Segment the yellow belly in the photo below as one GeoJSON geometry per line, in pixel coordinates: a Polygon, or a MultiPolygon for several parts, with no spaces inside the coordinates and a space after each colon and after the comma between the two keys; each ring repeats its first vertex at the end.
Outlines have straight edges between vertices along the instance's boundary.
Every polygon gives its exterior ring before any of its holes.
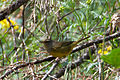
{"type": "Polygon", "coordinates": [[[65,49],[58,49],[60,50],[56,49],[58,50],[53,50],[48,53],[54,57],[60,57],[58,58],[64,57],[70,54],[72,50],[72,48],[69,48],[65,49]]]}

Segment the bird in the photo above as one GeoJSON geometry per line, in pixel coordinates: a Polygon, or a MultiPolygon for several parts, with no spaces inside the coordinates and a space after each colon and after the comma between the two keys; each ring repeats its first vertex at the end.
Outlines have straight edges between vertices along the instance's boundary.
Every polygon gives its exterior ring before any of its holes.
{"type": "Polygon", "coordinates": [[[39,41],[42,43],[43,43],[45,48],[48,53],[54,57],[56,57],[60,58],[65,57],[71,53],[73,49],[77,44],[83,40],[84,40],[90,37],[90,36],[83,38],[76,41],[57,41],[48,39],[44,41],[39,41]]]}

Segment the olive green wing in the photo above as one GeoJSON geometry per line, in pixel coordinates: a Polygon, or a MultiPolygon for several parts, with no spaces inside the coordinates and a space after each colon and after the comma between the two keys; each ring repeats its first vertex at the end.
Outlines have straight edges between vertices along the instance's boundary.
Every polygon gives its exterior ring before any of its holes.
{"type": "Polygon", "coordinates": [[[60,46],[62,47],[65,47],[70,45],[75,41],[67,41],[63,42],[64,43],[60,46]]]}
{"type": "Polygon", "coordinates": [[[65,41],[63,42],[55,42],[51,45],[54,45],[53,49],[56,49],[68,46],[74,42],[75,41],[65,41]]]}

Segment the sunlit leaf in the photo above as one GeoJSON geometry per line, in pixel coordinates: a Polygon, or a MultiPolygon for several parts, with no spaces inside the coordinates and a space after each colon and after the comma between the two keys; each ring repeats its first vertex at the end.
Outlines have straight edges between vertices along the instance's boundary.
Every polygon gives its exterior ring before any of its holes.
{"type": "Polygon", "coordinates": [[[108,55],[102,55],[101,57],[106,63],[110,64],[116,68],[120,68],[120,48],[115,48],[117,49],[113,49],[108,55]]]}

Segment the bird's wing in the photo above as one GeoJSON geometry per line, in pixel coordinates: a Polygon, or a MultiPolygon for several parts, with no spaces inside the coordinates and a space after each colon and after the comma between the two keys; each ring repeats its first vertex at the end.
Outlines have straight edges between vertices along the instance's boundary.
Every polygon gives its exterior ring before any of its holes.
{"type": "Polygon", "coordinates": [[[68,46],[72,44],[74,41],[67,41],[63,42],[64,43],[60,46],[63,47],[68,46]]]}
{"type": "Polygon", "coordinates": [[[64,47],[68,46],[74,42],[75,41],[66,41],[64,42],[60,43],[62,42],[57,42],[53,43],[54,47],[53,49],[63,48],[64,47]],[[57,45],[56,46],[56,44],[57,44],[57,45]]]}

